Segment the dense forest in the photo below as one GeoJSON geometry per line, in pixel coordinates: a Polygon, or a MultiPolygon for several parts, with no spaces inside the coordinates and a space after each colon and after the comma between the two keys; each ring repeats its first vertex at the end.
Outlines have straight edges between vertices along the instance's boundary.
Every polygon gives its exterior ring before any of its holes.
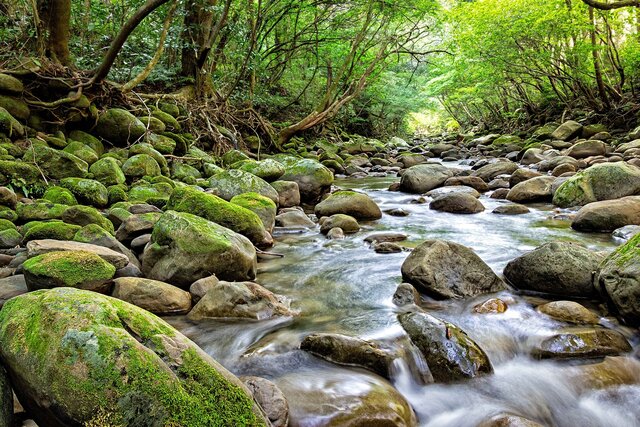
{"type": "Polygon", "coordinates": [[[0,427],[640,427],[640,0],[0,0],[0,427]]]}

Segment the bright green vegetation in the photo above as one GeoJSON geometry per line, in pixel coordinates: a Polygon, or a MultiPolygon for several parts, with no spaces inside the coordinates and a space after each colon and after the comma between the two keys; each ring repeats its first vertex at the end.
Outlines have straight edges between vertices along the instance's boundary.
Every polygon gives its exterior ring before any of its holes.
{"type": "MultiPolygon", "coordinates": [[[[116,272],[115,267],[101,258],[97,255],[90,252],[78,251],[60,251],[58,252],[51,252],[31,258],[23,264],[26,274],[40,278],[46,278],[50,280],[52,284],[59,286],[77,287],[89,283],[110,280],[116,272]]],[[[72,237],[65,240],[73,240],[73,235],[72,237]]]]}

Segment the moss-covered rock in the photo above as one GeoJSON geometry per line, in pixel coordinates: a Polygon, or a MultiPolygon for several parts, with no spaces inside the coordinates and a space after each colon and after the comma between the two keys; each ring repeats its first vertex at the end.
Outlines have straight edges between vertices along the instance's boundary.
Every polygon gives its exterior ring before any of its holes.
{"type": "Polygon", "coordinates": [[[171,165],[171,175],[173,179],[184,181],[191,179],[195,179],[202,178],[202,175],[199,170],[192,166],[181,162],[174,161],[171,165]]]}
{"type": "Polygon", "coordinates": [[[127,178],[131,179],[140,178],[144,176],[152,176],[161,175],[161,171],[160,167],[154,158],[146,154],[139,154],[131,157],[124,163],[122,170],[127,178]]]}
{"type": "Polygon", "coordinates": [[[258,161],[251,161],[242,164],[239,169],[257,176],[262,179],[268,182],[272,182],[278,180],[285,172],[284,166],[275,160],[269,159],[258,161]]]}
{"type": "Polygon", "coordinates": [[[150,200],[156,200],[161,199],[167,201],[172,193],[173,191],[173,186],[165,182],[151,183],[147,183],[144,181],[139,181],[130,188],[128,195],[128,200],[132,202],[147,202],[150,200]]]}
{"type": "Polygon", "coordinates": [[[263,224],[265,229],[269,232],[271,232],[275,224],[275,218],[277,211],[277,206],[272,200],[257,193],[249,192],[233,197],[230,202],[253,212],[259,217],[263,224]]]}
{"type": "Polygon", "coordinates": [[[16,211],[19,220],[23,222],[44,220],[59,219],[68,207],[67,205],[44,202],[38,202],[30,204],[18,203],[16,207],[16,211]]]}
{"type": "Polygon", "coordinates": [[[0,108],[3,108],[7,111],[14,117],[19,120],[27,120],[31,114],[28,105],[20,98],[8,96],[0,94],[0,108]]]}
{"type": "Polygon", "coordinates": [[[20,245],[22,241],[22,235],[15,229],[5,229],[0,231],[0,249],[6,249],[13,248],[20,245]]]}
{"type": "Polygon", "coordinates": [[[78,130],[74,130],[69,133],[68,138],[72,140],[81,142],[88,146],[92,149],[100,156],[104,153],[104,146],[100,140],[92,135],[82,131],[78,130]]]}
{"type": "Polygon", "coordinates": [[[23,161],[36,163],[46,176],[55,179],[61,179],[69,177],[78,177],[82,178],[86,176],[88,172],[88,165],[85,161],[70,153],[54,149],[43,145],[44,146],[33,147],[29,148],[23,155],[23,161]]]}
{"type": "Polygon", "coordinates": [[[224,166],[229,166],[240,161],[246,160],[250,160],[249,156],[241,151],[237,150],[231,150],[227,152],[222,156],[222,162],[224,166]]]}
{"type": "Polygon", "coordinates": [[[99,157],[97,153],[93,149],[81,142],[77,141],[70,141],[63,150],[68,153],[72,154],[79,158],[83,160],[89,165],[91,165],[97,161],[99,157]]]}
{"type": "Polygon", "coordinates": [[[165,157],[157,150],[151,145],[147,143],[141,143],[135,145],[131,147],[129,151],[129,155],[132,156],[140,154],[145,154],[151,156],[158,164],[163,175],[169,175],[168,163],[165,157]]]}
{"type": "Polygon", "coordinates": [[[377,204],[366,194],[353,191],[339,191],[332,194],[327,198],[315,206],[315,213],[317,217],[330,216],[336,214],[344,214],[349,215],[359,220],[376,220],[381,218],[382,214],[377,204]]]}
{"type": "Polygon", "coordinates": [[[164,132],[166,129],[166,125],[160,120],[154,117],[148,116],[143,116],[138,119],[152,132],[164,132]]]}
{"type": "Polygon", "coordinates": [[[166,206],[168,210],[191,213],[216,223],[246,237],[258,247],[270,247],[273,243],[273,239],[265,229],[260,218],[256,214],[241,206],[226,201],[214,195],[205,193],[190,187],[174,189],[166,206]]]}
{"type": "Polygon", "coordinates": [[[16,212],[12,209],[6,206],[0,206],[0,219],[8,220],[12,222],[14,222],[18,220],[18,216],[16,212]]]}
{"type": "Polygon", "coordinates": [[[123,109],[115,108],[106,111],[100,115],[95,130],[98,135],[104,139],[118,146],[125,146],[133,143],[140,139],[145,134],[146,129],[143,123],[129,112],[123,109]]]}
{"type": "Polygon", "coordinates": [[[12,221],[5,219],[0,218],[0,231],[9,230],[7,229],[17,230],[17,228],[15,224],[12,221]]]}
{"type": "Polygon", "coordinates": [[[142,268],[146,277],[174,284],[185,289],[197,280],[214,274],[221,279],[232,281],[252,280],[256,273],[256,256],[254,247],[248,239],[226,228],[198,216],[183,212],[176,212],[171,210],[166,212],[154,226],[151,241],[143,253],[142,268]]]}
{"type": "Polygon", "coordinates": [[[94,206],[99,208],[107,206],[109,200],[107,188],[101,183],[95,180],[78,178],[66,178],[60,181],[60,186],[61,186],[70,190],[80,203],[94,206]]]}
{"type": "Polygon", "coordinates": [[[97,161],[90,166],[89,172],[93,174],[93,178],[106,186],[122,184],[127,180],[121,168],[119,163],[115,158],[106,157],[97,161]]]}
{"type": "Polygon", "coordinates": [[[13,379],[26,386],[17,389],[21,402],[27,402],[38,425],[56,427],[72,425],[222,427],[232,421],[235,426],[264,426],[268,424],[243,384],[189,340],[155,315],[123,301],[77,289],[61,288],[31,293],[11,300],[0,315],[0,353],[13,379]],[[56,402],[55,408],[48,402],[56,402]]]}
{"type": "Polygon", "coordinates": [[[267,197],[276,203],[278,202],[278,195],[277,191],[262,179],[250,173],[235,169],[223,171],[213,176],[209,180],[209,184],[214,194],[228,201],[237,195],[249,192],[255,192],[267,197]]]}
{"type": "Polygon", "coordinates": [[[123,185],[114,185],[107,187],[108,193],[109,206],[116,203],[126,201],[128,200],[127,187],[123,185]]]}
{"type": "Polygon", "coordinates": [[[180,131],[182,128],[180,124],[176,119],[176,118],[169,114],[161,110],[157,109],[152,112],[152,116],[158,119],[164,123],[167,131],[173,132],[180,131]]]}
{"type": "Polygon", "coordinates": [[[107,152],[103,154],[102,158],[112,158],[116,159],[119,163],[120,165],[124,163],[129,157],[129,150],[124,148],[112,148],[107,152]]]}
{"type": "Polygon", "coordinates": [[[29,223],[28,226],[23,227],[23,231],[24,235],[23,242],[28,242],[32,240],[50,239],[59,240],[72,240],[74,236],[81,228],[80,226],[65,223],[61,221],[56,220],[54,221],[43,222],[39,221],[29,223]]]}
{"type": "Polygon", "coordinates": [[[0,73],[0,92],[5,93],[16,94],[18,95],[22,93],[24,89],[22,82],[18,79],[10,75],[6,74],[0,73]]]}
{"type": "Polygon", "coordinates": [[[10,137],[15,138],[21,137],[25,135],[25,130],[21,123],[15,118],[4,108],[0,107],[0,132],[4,133],[10,137]]]}
{"type": "Polygon", "coordinates": [[[106,291],[109,287],[108,282],[113,278],[116,268],[96,254],[85,251],[57,251],[36,256],[25,261],[23,265],[27,287],[30,291],[60,287],[69,287],[97,291],[106,291]]]}
{"type": "Polygon", "coordinates": [[[285,168],[285,173],[280,179],[286,181],[293,181],[298,183],[300,193],[302,201],[307,202],[312,202],[318,199],[329,190],[334,179],[333,174],[329,169],[317,161],[310,159],[302,159],[289,156],[275,156],[274,159],[283,164],[285,168]]]}
{"type": "Polygon", "coordinates": [[[163,154],[173,154],[176,148],[177,144],[175,140],[167,136],[156,134],[149,134],[146,139],[147,142],[152,145],[154,149],[163,154]]]}
{"type": "Polygon", "coordinates": [[[40,171],[34,165],[22,162],[6,160],[0,160],[0,184],[5,185],[11,183],[12,180],[17,179],[21,179],[28,183],[33,183],[39,181],[41,177],[40,171]]]}
{"type": "Polygon", "coordinates": [[[58,186],[49,186],[43,195],[43,199],[52,203],[57,204],[70,206],[78,203],[74,195],[68,189],[58,186]]]}
{"type": "Polygon", "coordinates": [[[85,226],[91,224],[95,224],[106,230],[111,234],[115,234],[114,225],[96,209],[90,206],[76,205],[66,209],[61,218],[65,223],[78,225],[81,226],[85,226]]]}

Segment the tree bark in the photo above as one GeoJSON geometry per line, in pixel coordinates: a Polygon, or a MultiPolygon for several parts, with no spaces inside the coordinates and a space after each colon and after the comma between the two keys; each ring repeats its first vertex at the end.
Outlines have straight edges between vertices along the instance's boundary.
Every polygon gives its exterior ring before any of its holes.
{"type": "Polygon", "coordinates": [[[45,53],[51,60],[64,66],[68,66],[72,64],[69,48],[70,28],[71,6],[71,0],[40,0],[38,3],[38,12],[40,16],[42,26],[46,32],[45,53]]]}

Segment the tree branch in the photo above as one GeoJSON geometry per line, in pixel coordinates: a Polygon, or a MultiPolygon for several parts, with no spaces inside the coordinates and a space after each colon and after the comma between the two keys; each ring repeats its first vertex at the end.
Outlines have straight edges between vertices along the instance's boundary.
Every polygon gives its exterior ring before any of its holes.
{"type": "Polygon", "coordinates": [[[592,0],[581,0],[586,4],[596,9],[603,10],[611,10],[626,7],[640,7],[640,0],[619,0],[612,3],[605,3],[600,1],[592,0]]]}

